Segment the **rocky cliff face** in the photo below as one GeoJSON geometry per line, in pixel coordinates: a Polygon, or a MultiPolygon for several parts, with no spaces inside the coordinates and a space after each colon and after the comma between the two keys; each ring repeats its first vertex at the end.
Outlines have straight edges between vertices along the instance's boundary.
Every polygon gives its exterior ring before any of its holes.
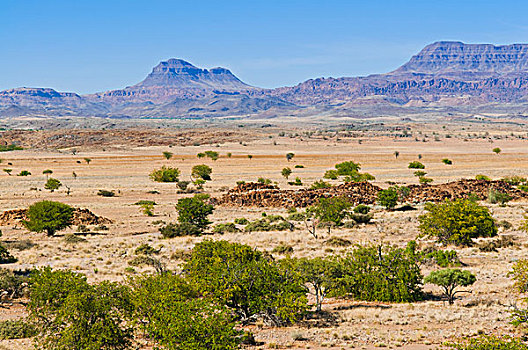
{"type": "Polygon", "coordinates": [[[493,73],[502,74],[524,72],[528,72],[528,44],[517,44],[500,46],[496,46],[488,44],[465,44],[461,42],[437,42],[427,46],[416,55],[411,58],[409,62],[405,64],[395,71],[395,73],[409,73],[442,74],[470,72],[477,73],[493,73]]]}

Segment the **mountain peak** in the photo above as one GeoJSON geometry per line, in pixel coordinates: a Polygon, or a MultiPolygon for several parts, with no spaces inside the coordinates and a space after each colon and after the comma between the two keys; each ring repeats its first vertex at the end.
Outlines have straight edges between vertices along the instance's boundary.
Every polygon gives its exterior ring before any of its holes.
{"type": "Polygon", "coordinates": [[[183,88],[190,88],[228,90],[247,88],[250,87],[241,81],[226,68],[218,67],[210,69],[211,70],[199,68],[188,62],[182,59],[171,58],[166,61],[160,62],[145,79],[134,87],[160,87],[183,88]]]}
{"type": "Polygon", "coordinates": [[[496,46],[491,44],[468,44],[456,41],[440,41],[432,44],[428,45],[423,49],[408,62],[395,71],[397,73],[416,73],[433,74],[454,73],[458,72],[463,73],[491,73],[498,74],[522,72],[528,72],[528,44],[516,44],[496,46]]]}

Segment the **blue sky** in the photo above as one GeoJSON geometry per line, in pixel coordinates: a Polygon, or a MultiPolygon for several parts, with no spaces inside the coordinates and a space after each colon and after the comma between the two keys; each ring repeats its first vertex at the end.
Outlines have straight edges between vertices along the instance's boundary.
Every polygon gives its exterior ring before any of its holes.
{"type": "Polygon", "coordinates": [[[255,86],[270,87],[293,85],[310,78],[364,75],[392,71],[427,44],[439,40],[453,40],[475,43],[505,44],[528,41],[528,1],[427,0],[303,1],[247,0],[243,1],[83,0],[0,0],[0,90],[21,86],[51,87],[61,91],[89,93],[125,87],[141,81],[159,61],[173,57],[185,59],[200,67],[224,66],[230,69],[244,81],[255,86]]]}

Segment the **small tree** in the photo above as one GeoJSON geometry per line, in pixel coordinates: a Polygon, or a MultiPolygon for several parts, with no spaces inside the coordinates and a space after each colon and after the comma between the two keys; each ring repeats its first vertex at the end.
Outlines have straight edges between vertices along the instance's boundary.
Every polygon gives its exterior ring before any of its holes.
{"type": "Polygon", "coordinates": [[[214,161],[216,161],[219,157],[219,153],[215,151],[205,151],[205,155],[214,161]]]}
{"type": "Polygon", "coordinates": [[[162,166],[162,168],[154,171],[149,175],[152,180],[156,182],[179,182],[180,170],[176,168],[162,166]]]}
{"type": "Polygon", "coordinates": [[[42,174],[46,175],[46,178],[49,178],[47,177],[53,173],[54,172],[50,169],[47,169],[43,171],[42,174]]]}
{"type": "Polygon", "coordinates": [[[247,157],[251,160],[253,157],[253,155],[248,155],[247,157]]]}
{"type": "Polygon", "coordinates": [[[342,197],[332,197],[330,198],[320,198],[317,204],[307,209],[307,219],[312,218],[312,227],[310,228],[307,221],[305,220],[306,225],[312,235],[317,239],[316,228],[319,223],[320,224],[326,225],[329,233],[331,232],[331,226],[334,225],[338,226],[342,224],[342,222],[349,214],[348,212],[352,205],[349,201],[342,197]]]}
{"type": "Polygon", "coordinates": [[[476,281],[476,277],[470,271],[457,269],[442,269],[444,270],[435,271],[431,272],[424,280],[425,283],[429,283],[437,285],[441,287],[443,291],[443,295],[448,299],[449,304],[454,304],[454,299],[457,293],[461,293],[466,291],[457,291],[456,288],[461,287],[466,287],[472,285],[476,281]]]}
{"type": "Polygon", "coordinates": [[[165,151],[161,154],[163,154],[163,156],[166,160],[170,160],[173,156],[173,153],[166,151],[165,151]]]}
{"type": "Polygon", "coordinates": [[[10,176],[12,172],[13,169],[4,169],[2,170],[10,176]]]}
{"type": "Polygon", "coordinates": [[[79,349],[94,350],[98,349],[109,350],[122,350],[127,349],[131,346],[133,337],[133,328],[127,320],[132,311],[129,294],[129,289],[118,284],[105,281],[94,285],[88,284],[84,275],[66,271],[52,271],[49,267],[44,269],[35,271],[30,278],[30,300],[28,307],[30,318],[37,323],[40,332],[36,342],[44,349],[79,349]]]}
{"type": "Polygon", "coordinates": [[[291,175],[292,171],[289,167],[286,167],[282,169],[281,174],[285,179],[289,179],[287,178],[291,175]]]}
{"type": "Polygon", "coordinates": [[[55,232],[71,226],[73,218],[73,208],[65,204],[58,202],[44,200],[33,204],[27,209],[27,218],[29,219],[22,222],[29,231],[40,232],[46,231],[48,236],[53,236],[55,232]]]}
{"type": "Polygon", "coordinates": [[[204,202],[205,197],[200,195],[196,195],[193,197],[183,198],[179,199],[176,205],[176,208],[178,212],[178,221],[181,223],[188,223],[194,225],[202,231],[206,229],[211,222],[206,218],[213,213],[214,209],[213,205],[204,202]]]}
{"type": "Polygon", "coordinates": [[[200,164],[202,165],[197,165],[192,168],[191,175],[192,177],[200,179],[207,181],[211,180],[211,178],[212,168],[205,164],[200,164]]]}
{"type": "Polygon", "coordinates": [[[399,157],[400,153],[399,151],[394,151],[394,153],[393,153],[396,159],[399,157]]]}
{"type": "Polygon", "coordinates": [[[493,151],[496,155],[497,153],[497,155],[501,153],[501,149],[499,147],[493,148],[492,152],[493,151]]]}
{"type": "Polygon", "coordinates": [[[452,165],[452,160],[448,159],[449,158],[446,158],[442,159],[442,162],[447,165],[452,165]]]}
{"type": "Polygon", "coordinates": [[[46,183],[45,182],[44,188],[53,192],[58,189],[62,186],[62,183],[58,180],[53,178],[49,178],[46,183]]]}
{"type": "Polygon", "coordinates": [[[292,160],[295,155],[296,154],[289,152],[291,153],[287,153],[286,156],[286,158],[288,162],[292,160]]]}
{"type": "Polygon", "coordinates": [[[445,244],[452,243],[458,245],[470,245],[473,238],[484,237],[491,237],[497,235],[497,229],[495,221],[486,207],[478,205],[475,201],[460,199],[452,202],[446,201],[438,204],[426,203],[425,209],[427,213],[419,217],[420,226],[419,227],[422,236],[435,236],[439,242],[445,244]]]}
{"type": "Polygon", "coordinates": [[[153,210],[154,208],[154,203],[146,201],[140,204],[140,205],[144,214],[150,217],[154,216],[153,210]]]}
{"type": "Polygon", "coordinates": [[[383,206],[387,209],[392,209],[397,205],[398,201],[399,195],[398,191],[396,187],[392,186],[385,190],[381,190],[378,192],[377,199],[378,204],[382,205],[383,206]]]}
{"type": "Polygon", "coordinates": [[[232,157],[232,153],[230,152],[228,152],[227,155],[228,158],[231,158],[232,157]]]}
{"type": "Polygon", "coordinates": [[[88,164],[89,165],[92,160],[91,158],[84,158],[84,159],[87,165],[88,164]]]}

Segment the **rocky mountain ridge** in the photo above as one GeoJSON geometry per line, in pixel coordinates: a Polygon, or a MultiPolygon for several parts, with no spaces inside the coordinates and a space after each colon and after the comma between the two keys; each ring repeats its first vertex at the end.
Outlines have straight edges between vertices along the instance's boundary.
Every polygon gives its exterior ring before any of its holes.
{"type": "Polygon", "coordinates": [[[406,63],[392,72],[361,77],[325,78],[310,79],[295,86],[272,89],[263,89],[246,84],[225,68],[220,67],[208,69],[199,68],[181,59],[171,59],[159,63],[143,81],[126,88],[89,95],[59,92],[52,89],[26,88],[11,89],[0,92],[0,117],[21,116],[73,116],[138,117],[181,117],[194,118],[231,116],[238,117],[259,116],[268,117],[312,113],[344,113],[362,111],[375,106],[373,114],[396,109],[403,112],[408,108],[483,106],[491,104],[519,104],[522,110],[528,110],[525,105],[528,94],[528,44],[517,44],[500,46],[443,41],[428,45],[406,63]]]}

